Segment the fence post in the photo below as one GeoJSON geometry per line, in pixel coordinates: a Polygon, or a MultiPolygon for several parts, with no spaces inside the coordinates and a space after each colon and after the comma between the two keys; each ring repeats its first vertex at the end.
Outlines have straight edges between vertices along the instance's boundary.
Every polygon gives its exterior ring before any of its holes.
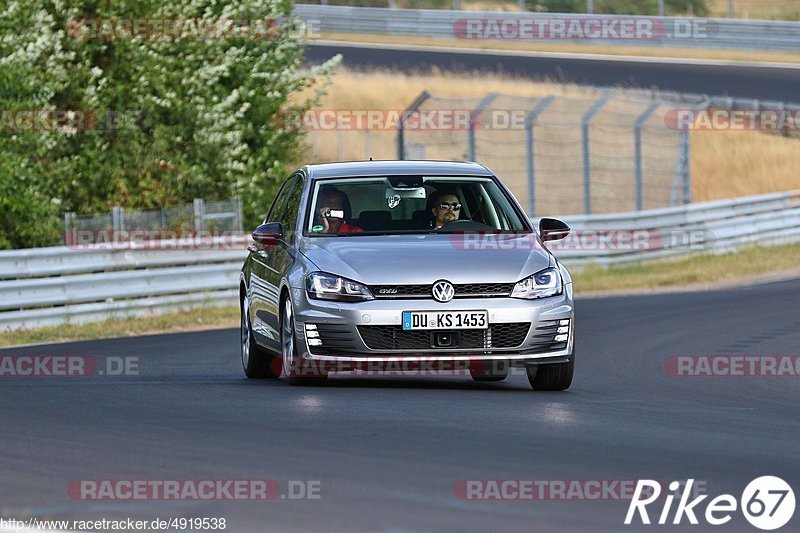
{"type": "Polygon", "coordinates": [[[484,97],[479,103],[477,107],[470,113],[468,136],[468,160],[473,162],[477,160],[476,151],[476,147],[475,128],[479,117],[494,100],[498,96],[498,92],[492,92],[484,97]]]}
{"type": "Polygon", "coordinates": [[[234,222],[235,226],[234,231],[238,232],[240,233],[244,231],[243,224],[243,206],[241,197],[238,196],[234,198],[235,208],[235,217],[234,222]]]}
{"type": "Polygon", "coordinates": [[[589,126],[592,119],[600,110],[610,98],[609,94],[597,100],[582,118],[583,159],[584,197],[584,214],[591,214],[591,173],[589,135],[589,126]]]}
{"type": "Polygon", "coordinates": [[[124,231],[125,227],[124,220],[124,208],[115,205],[112,209],[112,230],[115,232],[124,231]]]}
{"type": "Polygon", "coordinates": [[[194,217],[194,228],[196,236],[202,236],[204,229],[205,207],[205,203],[203,199],[194,199],[193,205],[194,217]]]}
{"type": "Polygon", "coordinates": [[[398,160],[405,160],[405,134],[404,125],[408,116],[415,111],[427,100],[431,97],[430,93],[423,91],[406,109],[402,114],[399,121],[398,128],[397,142],[398,144],[398,160]]]}
{"type": "Polygon", "coordinates": [[[636,198],[636,210],[639,211],[643,210],[643,178],[642,155],[642,144],[641,131],[644,123],[660,105],[658,102],[652,102],[648,108],[636,119],[634,126],[635,160],[635,176],[636,198]]]}
{"type": "Polygon", "coordinates": [[[692,203],[691,178],[690,149],[690,138],[688,129],[681,132],[681,158],[683,162],[683,203],[688,204],[692,203]]]}
{"type": "Polygon", "coordinates": [[[66,212],[64,216],[65,230],[65,244],[69,245],[77,243],[77,229],[74,224],[76,215],[75,212],[66,212]]]}
{"type": "Polygon", "coordinates": [[[554,99],[555,95],[549,95],[539,102],[536,106],[526,117],[525,123],[526,139],[526,161],[528,181],[528,212],[530,217],[536,216],[536,186],[535,165],[534,126],[539,116],[549,105],[554,99]]]}

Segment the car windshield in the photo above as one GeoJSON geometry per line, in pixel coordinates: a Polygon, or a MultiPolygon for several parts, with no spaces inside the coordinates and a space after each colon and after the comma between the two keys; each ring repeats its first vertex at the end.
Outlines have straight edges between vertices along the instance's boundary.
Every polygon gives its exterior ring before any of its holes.
{"type": "Polygon", "coordinates": [[[390,176],[371,178],[346,178],[317,181],[311,194],[306,223],[306,236],[317,236],[387,234],[407,234],[441,232],[528,232],[528,227],[494,179],[477,177],[457,177],[390,176]]]}

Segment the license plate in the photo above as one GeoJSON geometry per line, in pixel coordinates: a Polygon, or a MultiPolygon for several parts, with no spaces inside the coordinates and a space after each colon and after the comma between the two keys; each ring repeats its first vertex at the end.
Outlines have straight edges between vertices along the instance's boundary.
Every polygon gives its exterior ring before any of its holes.
{"type": "Polygon", "coordinates": [[[414,312],[406,311],[402,313],[403,321],[403,330],[437,330],[446,329],[450,330],[463,329],[488,329],[488,311],[463,311],[441,312],[414,312]]]}

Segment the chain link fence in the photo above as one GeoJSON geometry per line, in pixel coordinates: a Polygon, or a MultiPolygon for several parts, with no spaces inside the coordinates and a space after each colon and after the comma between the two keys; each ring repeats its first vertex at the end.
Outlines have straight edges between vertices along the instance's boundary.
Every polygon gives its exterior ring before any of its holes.
{"type": "Polygon", "coordinates": [[[688,103],[678,99],[663,99],[647,93],[606,91],[585,97],[547,96],[525,97],[494,93],[472,98],[445,98],[424,92],[404,110],[370,110],[345,110],[331,111],[327,117],[316,117],[308,139],[315,161],[335,161],[369,159],[469,160],[484,164],[498,174],[527,209],[530,216],[607,213],[668,207],[691,203],[690,147],[689,129],[677,127],[675,121],[676,111],[709,108],[710,100],[688,103]]]}
{"type": "Polygon", "coordinates": [[[137,233],[146,232],[151,236],[161,234],[166,238],[171,235],[214,235],[225,234],[229,235],[244,232],[241,198],[235,198],[231,200],[208,202],[202,199],[195,199],[193,203],[166,207],[154,210],[138,210],[113,207],[109,214],[78,215],[73,212],[66,213],[64,218],[65,228],[65,239],[67,244],[78,242],[86,244],[90,241],[107,241],[125,235],[135,239],[137,233]]]}

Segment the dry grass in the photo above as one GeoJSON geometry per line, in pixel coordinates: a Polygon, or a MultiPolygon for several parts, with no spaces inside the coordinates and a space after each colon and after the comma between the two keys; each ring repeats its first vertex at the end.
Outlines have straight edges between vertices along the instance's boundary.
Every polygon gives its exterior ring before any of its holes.
{"type": "MultiPolygon", "coordinates": [[[[705,201],[781,191],[800,188],[800,140],[752,131],[696,131],[691,134],[693,193],[693,201],[705,201]]],[[[597,93],[585,87],[535,82],[513,77],[481,74],[477,75],[434,72],[411,74],[387,71],[365,73],[339,69],[321,107],[325,109],[403,109],[424,89],[439,97],[478,98],[493,91],[516,96],[539,97],[551,94],[578,99],[594,99],[597,93]]],[[[377,159],[391,159],[396,157],[396,132],[392,130],[370,131],[318,132],[308,138],[315,146],[316,161],[359,160],[370,154],[377,159]]],[[[526,198],[524,174],[503,169],[501,162],[496,170],[502,174],[519,198],[526,198]]],[[[451,153],[437,152],[434,145],[426,151],[426,158],[454,159],[451,153]]],[[[519,156],[517,147],[509,143],[506,149],[510,156],[519,156]]],[[[464,132],[453,132],[459,144],[465,144],[464,132]]],[[[492,160],[491,166],[499,165],[492,160]]]]}
{"type": "MultiPolygon", "coordinates": [[[[800,2],[797,0],[734,0],[735,18],[771,20],[800,20],[800,2]]],[[[729,13],[729,0],[706,0],[711,17],[727,18],[729,13]]]]}
{"type": "Polygon", "coordinates": [[[464,0],[461,4],[461,8],[466,11],[493,11],[516,12],[520,12],[518,2],[511,0],[464,0]]]}
{"type": "Polygon", "coordinates": [[[120,337],[140,336],[150,334],[190,331],[238,327],[240,318],[238,307],[208,307],[174,313],[125,319],[115,319],[89,324],[68,324],[60,326],[0,332],[0,347],[13,345],[52,342],[66,342],[80,340],[120,337]]]}
{"type": "Polygon", "coordinates": [[[707,201],[796,189],[800,189],[800,140],[752,131],[695,131],[691,137],[693,188],[694,201],[707,201]]]}
{"type": "Polygon", "coordinates": [[[495,41],[464,39],[442,39],[413,36],[323,33],[319,35],[321,39],[387,44],[434,46],[485,49],[562,53],[657,57],[696,59],[710,59],[733,61],[800,63],[800,54],[788,52],[770,51],[750,51],[738,50],[673,48],[654,46],[636,46],[581,43],[529,42],[495,41]]]}

